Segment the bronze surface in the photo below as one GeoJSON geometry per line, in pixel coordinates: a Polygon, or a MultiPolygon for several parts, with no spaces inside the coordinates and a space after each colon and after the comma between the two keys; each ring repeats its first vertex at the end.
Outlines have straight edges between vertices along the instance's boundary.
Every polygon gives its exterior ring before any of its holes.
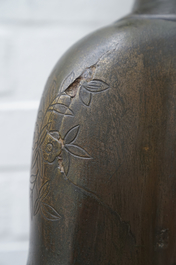
{"type": "MultiPolygon", "coordinates": [[[[173,1],[167,1],[167,12],[165,12],[165,0],[163,6],[158,4],[158,11],[154,12],[151,5],[146,13],[138,10],[145,10],[139,0],[135,8],[135,12],[121,20],[86,37],[73,46],[58,62],[47,81],[40,104],[35,130],[31,171],[31,224],[30,247],[28,265],[118,265],[176,265],[176,260],[176,108],[176,25],[173,1]]],[[[157,1],[153,1],[156,9],[157,1]]]]}

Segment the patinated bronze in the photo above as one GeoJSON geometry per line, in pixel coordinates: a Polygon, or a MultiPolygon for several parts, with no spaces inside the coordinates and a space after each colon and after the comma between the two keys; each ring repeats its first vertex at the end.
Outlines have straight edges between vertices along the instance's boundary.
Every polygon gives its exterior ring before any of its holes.
{"type": "Polygon", "coordinates": [[[31,223],[30,246],[28,265],[160,265],[176,265],[176,14],[176,1],[141,1],[136,2],[133,11],[130,15],[111,25],[99,30],[78,42],[61,58],[51,73],[43,93],[37,119],[34,140],[31,173],[31,223]]]}

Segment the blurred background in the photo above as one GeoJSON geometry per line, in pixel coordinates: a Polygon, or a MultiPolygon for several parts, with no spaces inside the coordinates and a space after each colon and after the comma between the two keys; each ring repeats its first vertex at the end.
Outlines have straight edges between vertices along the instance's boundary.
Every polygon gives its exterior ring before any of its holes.
{"type": "Polygon", "coordinates": [[[0,130],[0,212],[0,265],[25,265],[27,258],[29,234],[29,177],[33,131],[38,107],[41,95],[48,76],[59,58],[70,46],[85,35],[118,19],[129,13],[132,7],[133,0],[41,0],[0,0],[0,130]]]}

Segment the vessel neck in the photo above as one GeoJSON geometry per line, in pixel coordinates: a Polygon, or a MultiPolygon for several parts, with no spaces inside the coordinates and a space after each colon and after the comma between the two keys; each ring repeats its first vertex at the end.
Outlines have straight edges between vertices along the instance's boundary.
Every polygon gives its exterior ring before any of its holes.
{"type": "Polygon", "coordinates": [[[160,15],[175,15],[176,13],[176,0],[136,0],[133,9],[133,14],[148,14],[155,15],[153,14],[160,15]]]}

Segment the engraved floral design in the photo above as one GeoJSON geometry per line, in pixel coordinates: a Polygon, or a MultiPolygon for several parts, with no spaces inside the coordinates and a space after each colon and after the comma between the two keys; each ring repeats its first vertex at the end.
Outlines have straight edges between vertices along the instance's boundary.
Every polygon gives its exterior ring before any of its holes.
{"type": "Polygon", "coordinates": [[[60,103],[54,103],[56,104],[52,104],[49,109],[50,111],[54,111],[58,113],[63,115],[74,116],[73,112],[72,110],[68,108],[69,107],[65,105],[60,103]]]}
{"type": "Polygon", "coordinates": [[[84,105],[89,106],[91,102],[92,98],[92,93],[94,93],[101,92],[109,88],[109,86],[104,82],[100,80],[93,80],[89,82],[84,82],[82,85],[80,89],[80,94],[79,92],[80,98],[81,100],[84,105]]]}
{"type": "MultiPolygon", "coordinates": [[[[35,183],[36,179],[38,175],[42,177],[43,175],[44,161],[47,163],[53,163],[57,157],[58,159],[58,167],[63,174],[64,172],[65,178],[67,175],[69,170],[70,162],[70,155],[78,158],[91,159],[90,155],[82,148],[74,143],[79,133],[80,125],[76,125],[68,131],[63,140],[60,136],[59,131],[47,131],[45,126],[45,133],[42,132],[43,138],[42,136],[42,141],[39,141],[40,144],[36,150],[36,154],[37,166],[38,170],[36,175],[32,175],[31,178],[32,183],[35,183]]],[[[40,211],[43,217],[48,220],[53,221],[58,221],[61,217],[57,211],[50,205],[45,202],[44,200],[47,196],[50,190],[50,185],[49,181],[43,185],[39,191],[39,195],[35,202],[34,207],[34,216],[40,211]]]]}
{"type": "Polygon", "coordinates": [[[49,162],[50,163],[54,161],[57,156],[61,153],[62,145],[59,141],[59,133],[57,136],[57,132],[47,132],[47,133],[43,142],[41,146],[42,153],[44,160],[49,162]]]}
{"type": "MultiPolygon", "coordinates": [[[[82,148],[76,144],[74,143],[78,135],[80,127],[80,125],[76,125],[76,126],[70,129],[66,134],[64,138],[63,152],[61,154],[62,164],[66,177],[68,174],[70,163],[70,155],[73,156],[77,158],[86,159],[91,159],[91,156],[82,148]]],[[[62,169],[61,166],[60,169],[62,169]]]]}
{"type": "MultiPolygon", "coordinates": [[[[62,217],[53,206],[48,204],[47,199],[48,194],[51,192],[50,185],[51,179],[47,180],[44,184],[40,185],[47,177],[45,167],[47,164],[53,167],[58,167],[59,171],[64,177],[64,179],[68,179],[67,177],[69,172],[70,164],[70,158],[71,156],[77,159],[92,159],[89,153],[77,143],[76,144],[81,126],[78,124],[72,127],[68,130],[62,139],[61,134],[59,131],[52,127],[52,120],[55,115],[60,119],[62,119],[68,117],[74,117],[74,113],[71,107],[71,103],[77,95],[84,106],[89,107],[92,99],[92,95],[104,91],[110,87],[104,82],[97,79],[93,79],[95,70],[94,65],[93,67],[84,71],[81,76],[75,79],[75,75],[72,71],[62,83],[60,89],[60,94],[55,95],[54,99],[50,99],[50,103],[49,106],[44,106],[45,112],[44,114],[41,108],[37,117],[40,122],[40,127],[37,123],[35,132],[32,163],[31,184],[31,190],[32,212],[35,217],[39,212],[47,221],[59,221],[62,217]],[[33,197],[34,189],[37,197],[33,206],[33,197]],[[58,163],[55,162],[57,158],[58,163]]],[[[56,81],[54,81],[50,88],[56,91],[56,81]]],[[[66,122],[67,118],[63,120],[66,122]]]]}
{"type": "Polygon", "coordinates": [[[38,173],[41,178],[43,175],[43,160],[46,162],[52,163],[55,159],[61,152],[62,145],[59,141],[59,134],[56,132],[50,132],[47,130],[49,127],[48,125],[44,127],[40,134],[37,146],[38,147],[34,149],[34,153],[32,163],[32,169],[37,163],[38,173]]]}
{"type": "Polygon", "coordinates": [[[51,221],[57,221],[61,219],[61,217],[57,211],[51,206],[44,202],[44,200],[47,196],[50,190],[50,185],[49,181],[42,186],[39,192],[38,198],[36,200],[34,206],[34,216],[40,211],[43,217],[48,220],[51,221]]]}
{"type": "Polygon", "coordinates": [[[91,158],[89,154],[82,148],[75,144],[74,143],[75,139],[76,140],[79,130],[80,126],[78,125],[76,125],[76,126],[69,130],[65,136],[64,142],[64,146],[65,148],[70,154],[75,156],[79,158],[89,158],[87,159],[91,158]]]}

